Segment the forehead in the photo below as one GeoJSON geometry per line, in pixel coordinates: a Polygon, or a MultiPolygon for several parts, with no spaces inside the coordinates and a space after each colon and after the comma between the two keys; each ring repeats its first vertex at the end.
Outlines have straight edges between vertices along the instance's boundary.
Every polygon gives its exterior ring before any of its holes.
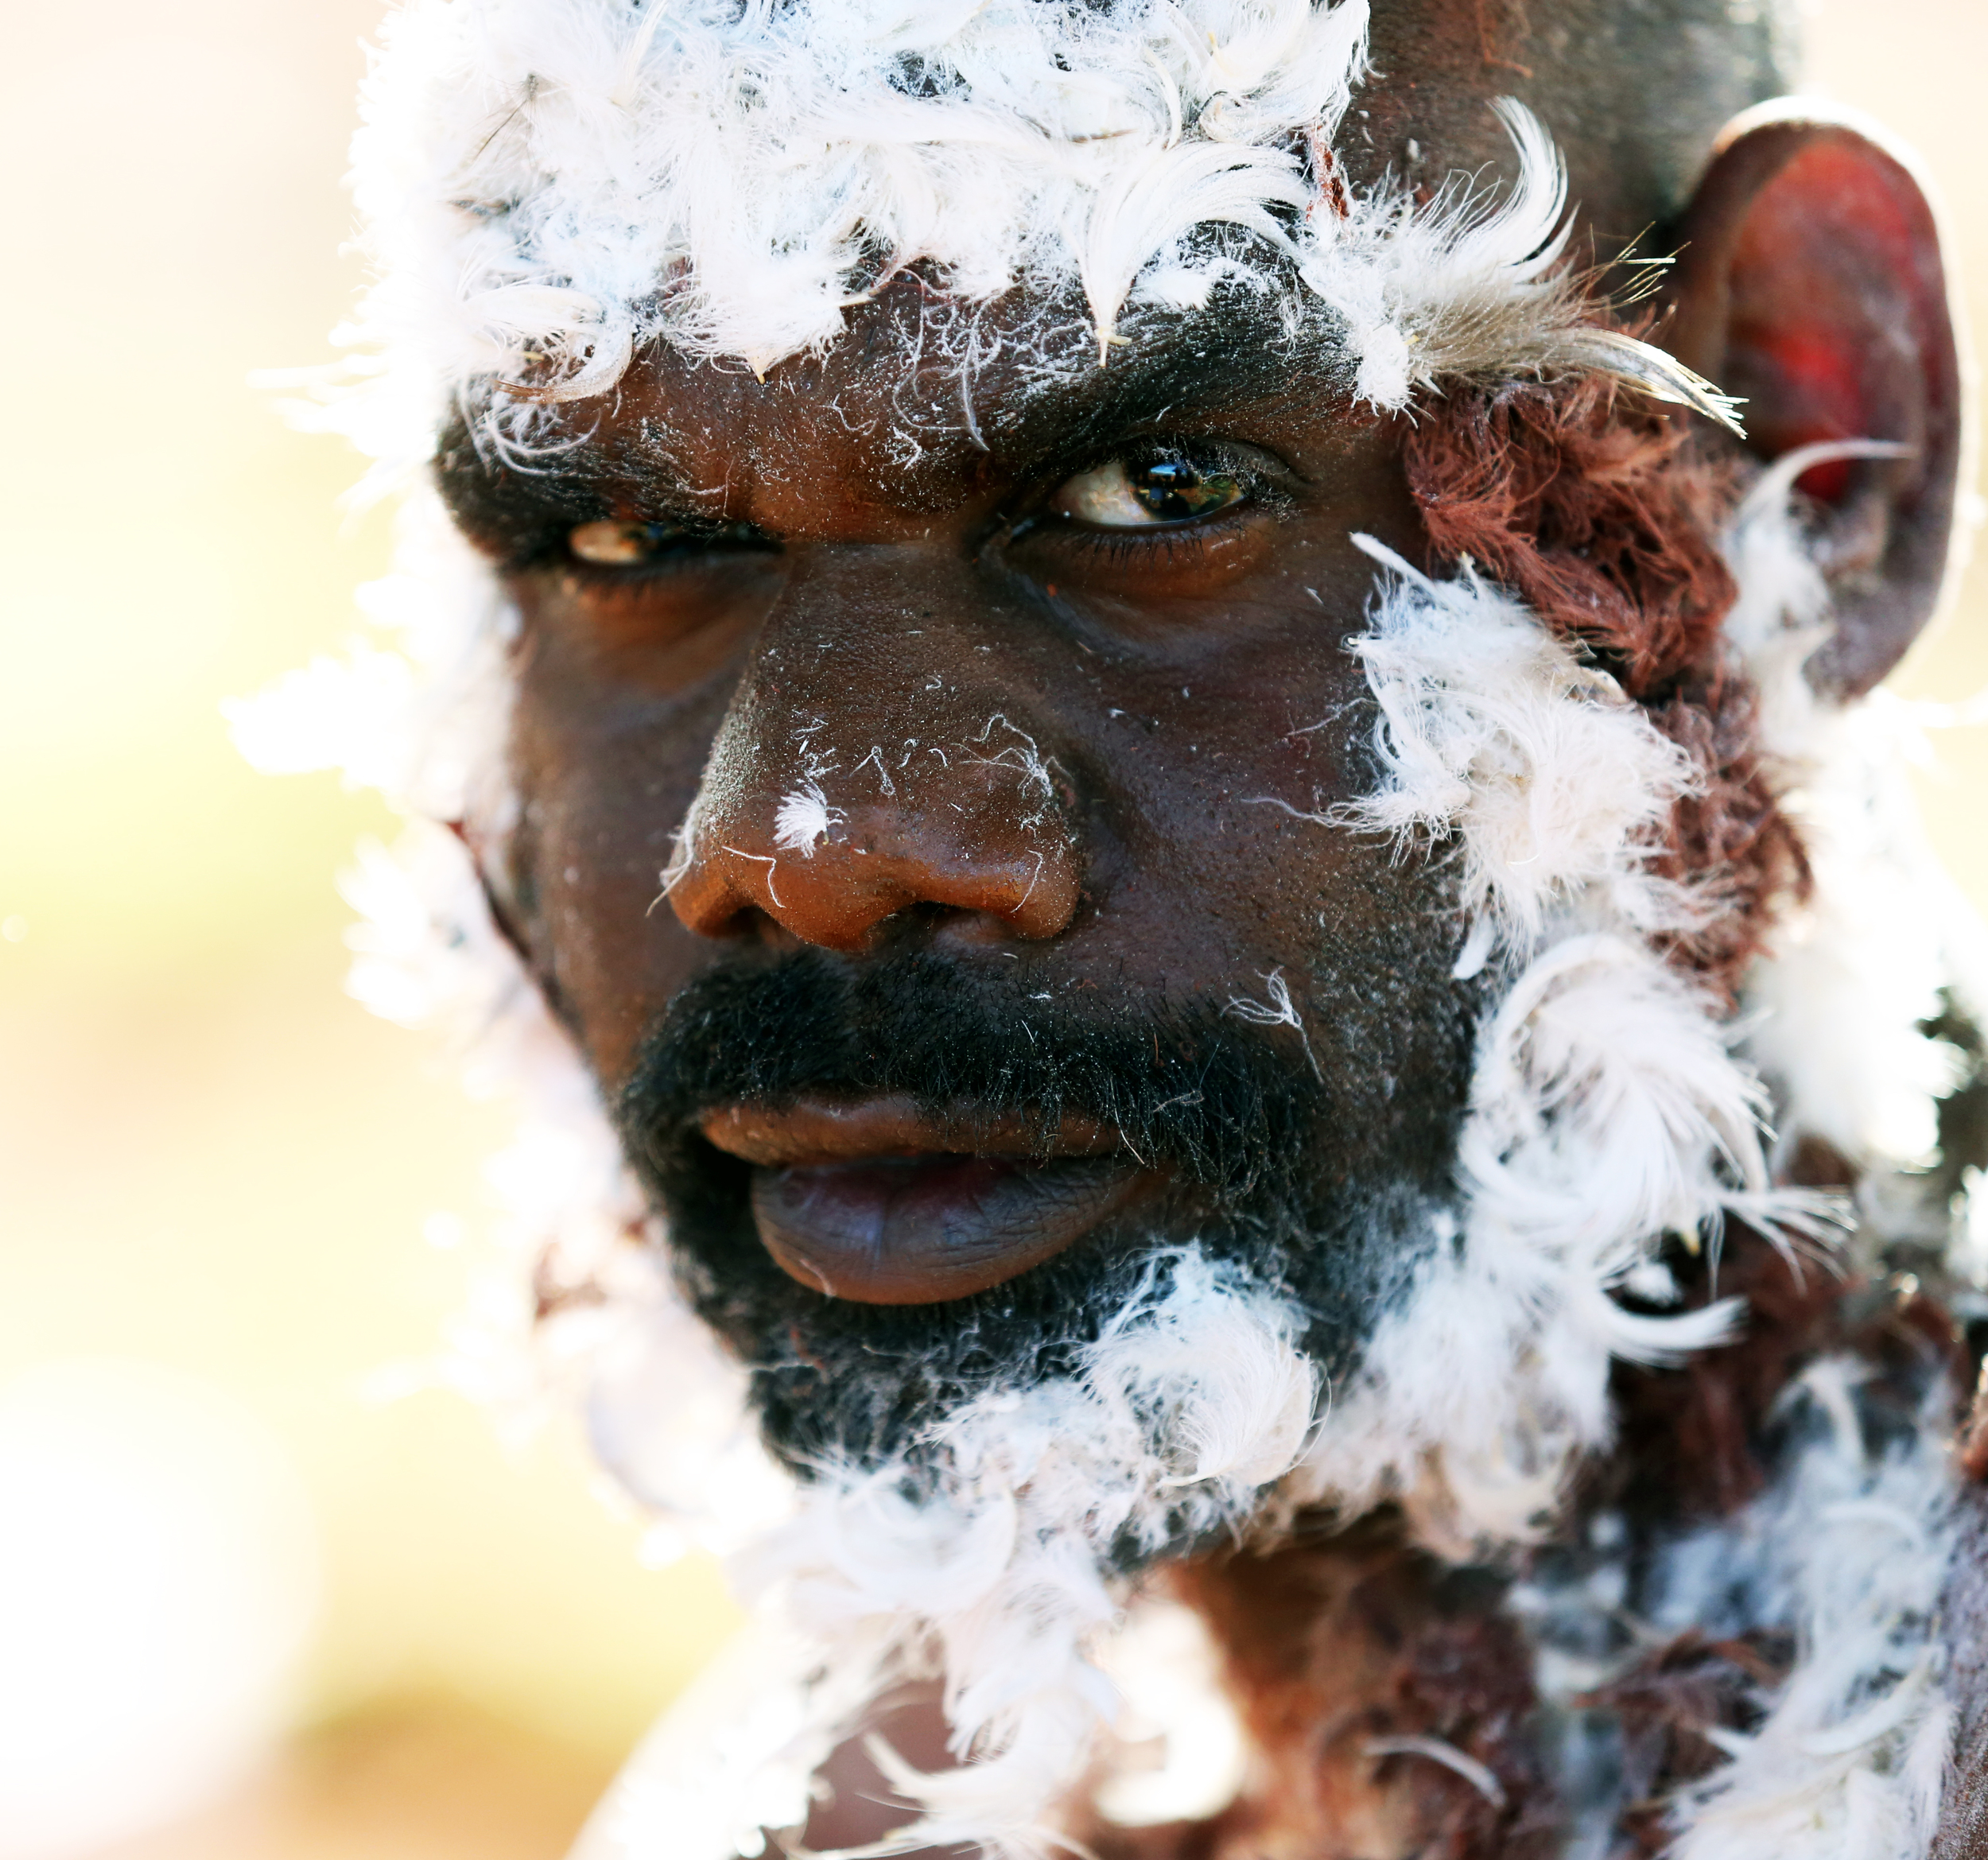
{"type": "MultiPolygon", "coordinates": [[[[916,324],[930,355],[933,318],[871,311],[879,285],[917,274],[997,320],[1004,294],[1047,285],[1072,293],[1095,337],[1111,334],[1146,268],[1168,269],[1178,236],[1213,227],[1243,238],[1281,231],[1287,254],[1315,246],[1321,200],[1369,208],[1367,234],[1400,201],[1439,205],[1452,177],[1513,180],[1520,165],[1491,102],[1516,95],[1558,138],[1601,255],[1668,218],[1723,115],[1771,90],[1773,71],[1718,0],[403,0],[386,18],[354,151],[353,184],[376,278],[353,332],[383,363],[340,421],[392,464],[425,457],[448,415],[494,383],[551,385],[588,420],[619,421],[603,403],[631,363],[681,355],[759,379],[828,348],[865,351],[876,328],[916,324]]],[[[893,397],[907,410],[896,452],[916,464],[949,390],[907,394],[903,343],[866,351],[897,379],[844,403],[893,397]]],[[[1373,375],[1375,405],[1405,406],[1410,386],[1398,354],[1373,375]]],[[[672,402],[724,401],[729,432],[746,402],[700,382],[672,402]]]]}

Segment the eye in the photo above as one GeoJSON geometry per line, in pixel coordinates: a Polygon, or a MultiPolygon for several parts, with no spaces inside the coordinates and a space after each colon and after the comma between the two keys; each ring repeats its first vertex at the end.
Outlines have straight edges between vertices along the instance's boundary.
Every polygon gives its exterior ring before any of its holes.
{"type": "Polygon", "coordinates": [[[1050,500],[1055,515],[1104,529],[1147,528],[1205,518],[1242,502],[1248,494],[1244,482],[1237,475],[1201,465],[1177,455],[1142,460],[1116,459],[1069,479],[1050,500]]]}
{"type": "Polygon", "coordinates": [[[593,565],[609,567],[636,566],[690,549],[755,541],[755,533],[746,524],[695,527],[668,520],[609,519],[577,525],[567,533],[566,549],[576,561],[593,565]]]}
{"type": "Polygon", "coordinates": [[[684,533],[679,526],[667,522],[607,520],[579,525],[569,531],[567,539],[568,551],[578,561],[600,565],[630,565],[649,561],[683,538],[684,533]]]}

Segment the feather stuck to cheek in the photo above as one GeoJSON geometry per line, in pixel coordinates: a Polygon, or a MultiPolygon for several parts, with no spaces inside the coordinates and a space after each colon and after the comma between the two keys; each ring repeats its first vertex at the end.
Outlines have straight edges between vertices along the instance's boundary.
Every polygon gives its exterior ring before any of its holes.
{"type": "Polygon", "coordinates": [[[1438,559],[1467,565],[1509,592],[1581,662],[1602,668],[1674,751],[1682,776],[1650,790],[1664,802],[1661,830],[1643,842],[1643,871],[1698,902],[1664,928],[1675,956],[1729,1000],[1765,944],[1775,914],[1805,896],[1809,874],[1799,833],[1777,799],[1763,745],[1754,688],[1731,657],[1725,625],[1739,595],[1722,542],[1739,498],[1735,470],[1693,443],[1681,426],[1599,377],[1458,391],[1405,433],[1404,457],[1409,482],[1438,559]]]}

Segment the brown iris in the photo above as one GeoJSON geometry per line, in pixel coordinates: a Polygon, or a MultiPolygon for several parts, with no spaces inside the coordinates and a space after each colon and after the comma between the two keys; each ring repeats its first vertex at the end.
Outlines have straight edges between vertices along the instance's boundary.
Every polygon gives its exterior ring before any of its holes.
{"type": "Polygon", "coordinates": [[[1183,457],[1163,457],[1137,462],[1117,458],[1066,480],[1053,500],[1058,515],[1101,528],[1125,529],[1188,522],[1213,515],[1242,501],[1247,493],[1242,481],[1233,474],[1209,469],[1183,457]]]}

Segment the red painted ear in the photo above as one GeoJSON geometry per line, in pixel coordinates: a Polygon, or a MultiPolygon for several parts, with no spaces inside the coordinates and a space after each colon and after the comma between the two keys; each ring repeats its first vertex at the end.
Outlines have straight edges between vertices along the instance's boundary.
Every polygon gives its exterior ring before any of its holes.
{"type": "Polygon", "coordinates": [[[1800,481],[1822,508],[1819,552],[1835,592],[1839,630],[1809,664],[1818,687],[1847,697],[1865,693],[1897,663],[1937,607],[1951,553],[1953,515],[1968,425],[1962,367],[1936,216],[1905,157],[1862,127],[1807,100],[1786,100],[1747,112],[1729,126],[1672,240],[1680,254],[1668,295],[1674,311],[1664,340],[1680,359],[1747,403],[1741,411],[1753,451],[1769,460],[1815,441],[1861,438],[1901,443],[1905,456],[1818,466],[1800,481]]]}

